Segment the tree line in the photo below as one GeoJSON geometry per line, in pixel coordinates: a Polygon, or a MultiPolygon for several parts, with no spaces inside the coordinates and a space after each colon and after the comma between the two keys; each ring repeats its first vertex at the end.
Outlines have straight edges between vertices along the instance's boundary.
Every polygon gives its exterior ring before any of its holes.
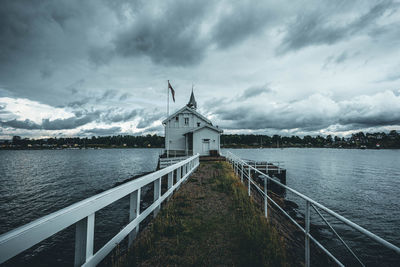
{"type": "Polygon", "coordinates": [[[231,135],[221,135],[221,146],[234,148],[253,147],[278,148],[289,147],[316,147],[347,148],[400,148],[400,134],[394,130],[387,133],[383,132],[369,133],[360,132],[353,134],[349,137],[342,137],[329,135],[325,136],[313,136],[307,135],[303,137],[295,136],[285,136],[275,135],[271,136],[265,135],[243,135],[239,134],[231,135]]]}

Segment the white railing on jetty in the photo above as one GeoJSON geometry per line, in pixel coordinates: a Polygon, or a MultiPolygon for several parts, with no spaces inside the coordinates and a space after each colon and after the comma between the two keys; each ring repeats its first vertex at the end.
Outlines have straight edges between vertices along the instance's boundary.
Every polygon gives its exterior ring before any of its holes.
{"type": "Polygon", "coordinates": [[[165,168],[121,185],[86,199],[51,214],[38,219],[28,224],[11,231],[0,236],[0,263],[2,263],[66,228],[76,223],[75,250],[75,258],[74,262],[75,266],[95,266],[111,252],[125,237],[129,235],[129,244],[133,241],[139,229],[139,225],[151,212],[155,217],[159,210],[161,203],[171,195],[195,170],[199,164],[199,154],[165,168]],[[130,195],[129,222],[124,228],[95,253],[93,253],[94,239],[94,231],[95,213],[101,209],[128,195],[130,195]],[[140,209],[141,189],[145,186],[154,183],[154,201],[150,206],[140,213],[140,209]],[[161,183],[163,175],[168,177],[167,190],[164,194],[161,194],[161,183]],[[174,175],[176,175],[176,182],[174,185],[174,175]]]}
{"type": "Polygon", "coordinates": [[[321,210],[336,218],[343,223],[351,227],[389,249],[393,250],[398,254],[400,254],[400,248],[347,219],[314,200],[283,184],[257,169],[252,166],[234,154],[228,151],[225,156],[227,160],[231,163],[235,173],[241,180],[242,184],[246,178],[247,179],[248,189],[248,195],[251,196],[251,186],[252,184],[264,199],[264,213],[266,218],[268,219],[268,201],[276,207],[305,234],[305,266],[310,267],[310,240],[312,241],[335,262],[340,266],[345,266],[340,261],[319,242],[310,234],[310,220],[311,222],[310,209],[312,207],[328,226],[346,248],[353,256],[357,260],[361,266],[365,266],[360,259],[338,234],[320,212],[321,210]],[[267,181],[269,180],[282,187],[298,196],[306,201],[305,216],[305,226],[304,228],[281,207],[268,195],[267,181]],[[264,179],[264,189],[260,188],[258,184],[251,178],[251,172],[259,175],[259,177],[264,179]]]}
{"type": "Polygon", "coordinates": [[[284,167],[284,162],[282,161],[267,161],[269,162],[263,161],[259,161],[247,159],[242,158],[242,160],[246,162],[249,165],[261,171],[275,170],[276,171],[280,174],[284,167]]]}
{"type": "Polygon", "coordinates": [[[188,156],[184,156],[186,157],[177,157],[163,158],[159,158],[159,168],[161,169],[174,164],[181,161],[186,159],[190,157],[188,156]]]}

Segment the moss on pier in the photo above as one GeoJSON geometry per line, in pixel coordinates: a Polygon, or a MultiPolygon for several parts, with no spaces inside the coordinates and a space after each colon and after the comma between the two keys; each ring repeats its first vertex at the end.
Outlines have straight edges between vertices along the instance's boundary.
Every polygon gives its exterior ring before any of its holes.
{"type": "Polygon", "coordinates": [[[248,197],[246,189],[235,177],[230,166],[224,162],[203,162],[192,176],[163,208],[157,217],[138,237],[136,241],[125,256],[121,257],[115,265],[124,266],[186,266],[190,265],[207,266],[224,265],[235,266],[287,266],[284,241],[267,222],[260,210],[256,208],[253,201],[248,197]]]}

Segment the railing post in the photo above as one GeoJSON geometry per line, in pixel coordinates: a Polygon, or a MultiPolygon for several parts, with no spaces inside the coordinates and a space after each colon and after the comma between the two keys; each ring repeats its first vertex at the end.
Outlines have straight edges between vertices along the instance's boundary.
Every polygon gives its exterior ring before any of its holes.
{"type": "Polygon", "coordinates": [[[308,267],[310,266],[310,240],[309,236],[310,228],[310,202],[308,201],[306,201],[305,220],[305,232],[306,230],[305,237],[305,266],[308,267]]]}
{"type": "Polygon", "coordinates": [[[267,187],[268,181],[267,177],[264,176],[264,194],[265,192],[264,201],[264,206],[265,216],[268,220],[268,196],[267,198],[268,194],[267,187]]]}
{"type": "MultiPolygon", "coordinates": [[[[161,194],[161,177],[154,181],[154,201],[156,201],[160,198],[161,194]]],[[[154,217],[156,217],[160,209],[160,205],[159,205],[154,209],[153,216],[154,217]]]]}
{"type": "Polygon", "coordinates": [[[178,183],[182,176],[182,167],[178,167],[180,168],[177,168],[177,173],[176,182],[178,183]]]}
{"type": "Polygon", "coordinates": [[[251,177],[251,169],[249,164],[248,167],[248,196],[252,195],[251,194],[251,187],[250,189],[251,183],[250,181],[251,177]]]}
{"type": "Polygon", "coordinates": [[[174,176],[173,178],[174,171],[173,171],[169,173],[168,174],[168,182],[167,186],[168,190],[173,186],[173,180],[174,176]]]}
{"type": "MultiPolygon", "coordinates": [[[[130,198],[129,217],[129,222],[133,221],[140,213],[140,200],[141,190],[139,187],[139,189],[135,191],[130,194],[130,198]]],[[[137,235],[137,234],[139,231],[139,223],[131,232],[129,235],[128,240],[128,245],[130,246],[137,235]]]]}
{"type": "Polygon", "coordinates": [[[241,163],[241,181],[243,184],[243,176],[244,174],[243,163],[241,163]]]}
{"type": "Polygon", "coordinates": [[[94,228],[94,223],[95,215],[94,213],[76,223],[75,247],[75,253],[74,266],[80,266],[85,263],[87,259],[93,255],[94,228]]]}

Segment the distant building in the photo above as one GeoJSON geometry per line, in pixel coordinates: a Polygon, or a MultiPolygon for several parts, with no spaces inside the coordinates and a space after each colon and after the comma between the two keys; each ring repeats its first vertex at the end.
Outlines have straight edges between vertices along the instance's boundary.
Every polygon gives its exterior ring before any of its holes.
{"type": "Polygon", "coordinates": [[[165,148],[168,156],[174,156],[191,155],[199,153],[201,155],[209,155],[213,153],[220,153],[220,136],[223,131],[216,126],[213,126],[212,122],[196,111],[197,105],[193,91],[192,92],[190,98],[189,103],[167,118],[162,122],[165,128],[165,148]]]}

